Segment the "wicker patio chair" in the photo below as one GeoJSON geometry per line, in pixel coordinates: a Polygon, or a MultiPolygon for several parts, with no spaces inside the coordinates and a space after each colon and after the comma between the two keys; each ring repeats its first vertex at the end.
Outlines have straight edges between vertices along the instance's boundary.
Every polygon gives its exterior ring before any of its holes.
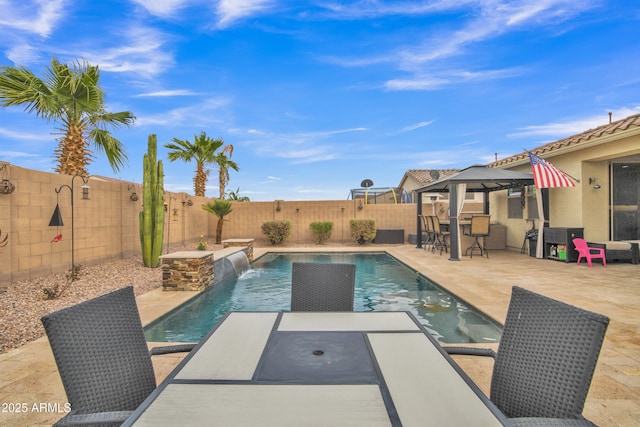
{"type": "Polygon", "coordinates": [[[41,319],[49,340],[71,409],[70,413],[57,422],[55,426],[78,425],[120,425],[148,396],[157,387],[150,355],[190,351],[196,344],[158,347],[149,352],[144,334],[132,287],[127,287],[47,315],[41,319]]]}
{"type": "Polygon", "coordinates": [[[355,264],[325,263],[311,263],[293,262],[292,270],[291,311],[353,311],[354,307],[355,270],[355,264]]]}
{"type": "Polygon", "coordinates": [[[609,318],[552,299],[518,287],[513,287],[510,303],[497,353],[489,349],[469,349],[462,347],[445,347],[447,353],[486,356],[493,356],[495,360],[489,398],[518,426],[551,425],[594,425],[581,415],[607,327],[609,318]]]}

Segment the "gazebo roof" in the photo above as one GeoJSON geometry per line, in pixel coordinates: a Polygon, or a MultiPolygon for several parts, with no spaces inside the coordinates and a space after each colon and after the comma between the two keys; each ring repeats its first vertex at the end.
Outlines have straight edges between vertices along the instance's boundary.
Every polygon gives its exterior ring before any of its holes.
{"type": "Polygon", "coordinates": [[[525,186],[534,184],[532,172],[521,172],[487,167],[482,165],[475,165],[464,169],[457,173],[444,178],[423,187],[414,190],[419,193],[436,193],[449,192],[452,185],[461,184],[466,184],[466,192],[487,192],[525,186]]]}

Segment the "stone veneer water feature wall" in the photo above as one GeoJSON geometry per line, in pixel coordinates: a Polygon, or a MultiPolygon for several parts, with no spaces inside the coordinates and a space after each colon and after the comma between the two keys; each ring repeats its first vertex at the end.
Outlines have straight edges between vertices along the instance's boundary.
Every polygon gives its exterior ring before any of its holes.
{"type": "Polygon", "coordinates": [[[253,239],[236,239],[232,245],[225,245],[225,249],[217,251],[184,251],[167,254],[160,257],[163,274],[163,291],[201,291],[231,275],[240,275],[242,271],[237,271],[248,267],[248,263],[253,259],[253,239]]]}

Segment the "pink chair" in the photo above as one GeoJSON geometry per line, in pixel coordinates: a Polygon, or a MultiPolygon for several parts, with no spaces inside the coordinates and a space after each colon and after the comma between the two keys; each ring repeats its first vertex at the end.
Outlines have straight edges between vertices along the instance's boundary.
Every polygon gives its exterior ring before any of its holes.
{"type": "Polygon", "coordinates": [[[577,262],[579,264],[584,256],[586,259],[589,267],[592,267],[592,259],[602,259],[604,268],[606,264],[605,248],[590,248],[585,240],[581,238],[576,238],[572,240],[579,255],[577,262]]]}

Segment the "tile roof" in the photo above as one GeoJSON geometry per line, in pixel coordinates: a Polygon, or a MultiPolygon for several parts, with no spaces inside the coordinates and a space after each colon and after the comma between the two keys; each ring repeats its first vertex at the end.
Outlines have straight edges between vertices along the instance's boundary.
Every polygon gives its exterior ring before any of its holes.
{"type": "MultiPolygon", "coordinates": [[[[606,135],[636,127],[640,127],[640,114],[627,117],[587,131],[532,149],[531,152],[541,157],[545,157],[544,154],[561,148],[578,145],[594,138],[598,138],[606,135]]],[[[489,163],[487,167],[497,167],[522,160],[527,158],[527,152],[523,152],[512,156],[489,163]]]]}
{"type": "Polygon", "coordinates": [[[415,169],[413,170],[407,170],[404,175],[412,178],[419,183],[424,185],[429,184],[436,181],[431,175],[432,171],[436,171],[439,175],[439,179],[449,176],[460,171],[457,169],[437,169],[433,170],[429,169],[415,169]]]}

